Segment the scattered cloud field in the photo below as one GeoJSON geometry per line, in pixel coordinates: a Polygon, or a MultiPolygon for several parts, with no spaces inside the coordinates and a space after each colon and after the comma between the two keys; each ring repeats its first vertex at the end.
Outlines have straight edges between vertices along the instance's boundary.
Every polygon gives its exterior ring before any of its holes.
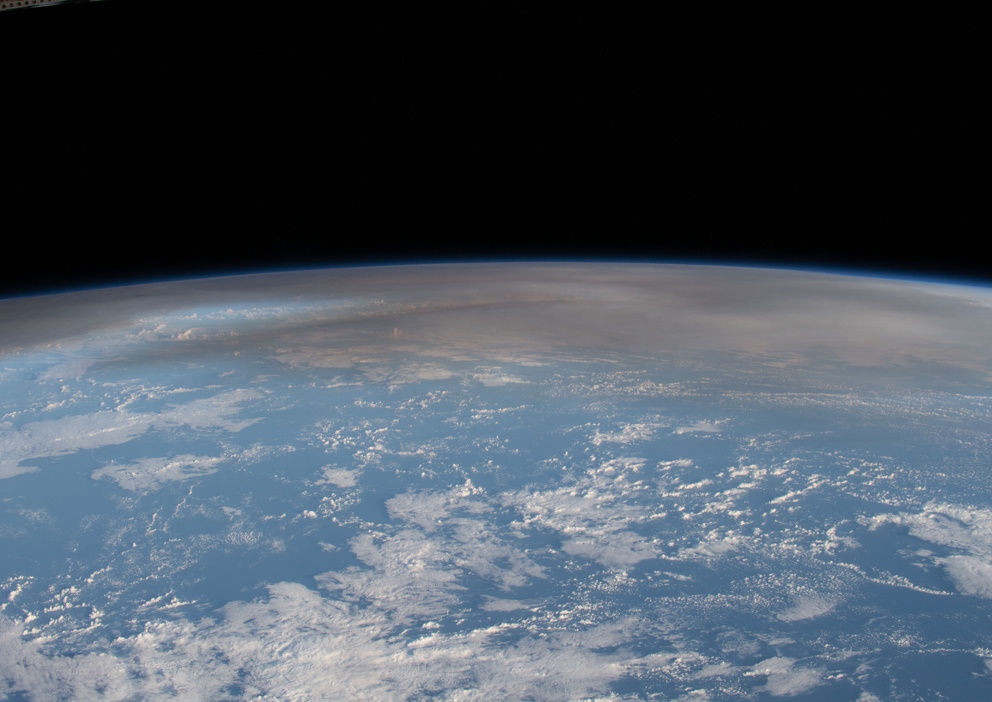
{"type": "MultiPolygon", "coordinates": [[[[86,700],[365,699],[722,700],[812,697],[855,700],[981,696],[992,689],[992,487],[987,473],[992,394],[862,383],[856,369],[848,377],[807,368],[809,348],[767,353],[777,325],[763,338],[731,324],[726,333],[746,346],[722,356],[648,352],[637,339],[627,348],[569,348],[558,339],[596,338],[593,325],[566,332],[552,325],[551,311],[581,303],[586,293],[535,282],[505,301],[469,300],[440,309],[393,299],[370,284],[363,296],[319,303],[284,299],[147,314],[129,326],[92,329],[66,343],[2,357],[0,407],[0,697],[86,700]],[[547,315],[525,323],[507,311],[529,299],[547,315]],[[484,343],[471,344],[481,311],[494,321],[484,343]],[[549,330],[529,349],[520,340],[542,323],[549,330]]],[[[940,354],[911,329],[898,329],[917,359],[940,354]]],[[[926,319],[935,326],[949,301],[937,296],[926,319]]],[[[850,350],[875,363],[885,349],[850,350]]],[[[599,325],[612,304],[607,295],[596,310],[599,325]]],[[[618,278],[614,298],[628,290],[618,278]]]]}

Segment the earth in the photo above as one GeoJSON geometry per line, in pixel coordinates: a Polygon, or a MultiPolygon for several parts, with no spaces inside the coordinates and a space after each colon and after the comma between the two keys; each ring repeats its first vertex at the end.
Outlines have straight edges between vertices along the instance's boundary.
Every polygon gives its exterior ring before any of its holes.
{"type": "Polygon", "coordinates": [[[11,700],[402,700],[752,699],[869,700],[992,699],[992,290],[978,286],[793,270],[616,263],[503,263],[327,269],[158,283],[0,300],[0,695],[11,700]]]}

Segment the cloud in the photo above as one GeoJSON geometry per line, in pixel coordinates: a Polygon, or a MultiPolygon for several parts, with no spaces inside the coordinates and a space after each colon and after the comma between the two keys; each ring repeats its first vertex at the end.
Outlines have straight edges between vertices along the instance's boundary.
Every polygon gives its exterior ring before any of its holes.
{"type": "Polygon", "coordinates": [[[739,549],[744,541],[742,537],[733,533],[722,534],[714,529],[695,546],[680,552],[681,557],[709,559],[715,559],[723,557],[739,549]]]}
{"type": "Polygon", "coordinates": [[[517,263],[349,269],[242,276],[192,281],[181,285],[165,283],[0,301],[1,354],[59,345],[136,358],[146,351],[139,332],[167,326],[153,343],[171,345],[177,352],[201,355],[224,339],[223,349],[299,351],[304,344],[312,349],[349,348],[365,342],[401,344],[415,352],[494,358],[551,352],[592,354],[618,352],[691,355],[701,350],[736,354],[765,362],[821,359],[820,372],[830,372],[830,364],[882,367],[912,364],[936,364],[959,371],[963,377],[985,376],[992,363],[992,316],[987,293],[979,288],[881,280],[806,272],[725,267],[616,264],[526,264],[517,263]],[[180,345],[168,337],[191,328],[204,333],[180,345]],[[119,341],[130,333],[135,343],[121,347],[119,341]],[[237,341],[228,344],[236,320],[237,341]]]}
{"type": "Polygon", "coordinates": [[[111,464],[98,469],[91,474],[91,478],[96,479],[107,477],[113,480],[121,487],[129,491],[144,493],[156,489],[169,482],[186,480],[211,474],[217,471],[217,466],[226,459],[222,457],[196,456],[189,453],[170,457],[152,457],[140,458],[129,464],[111,464]]]}
{"type": "Polygon", "coordinates": [[[9,429],[0,433],[0,444],[4,448],[0,462],[0,477],[9,477],[31,469],[30,464],[23,467],[22,463],[31,459],[64,456],[83,450],[125,443],[149,431],[154,424],[152,418],[146,415],[131,416],[126,413],[110,411],[101,411],[83,415],[74,415],[61,418],[29,423],[17,429],[9,429]]]}
{"type": "Polygon", "coordinates": [[[42,382],[49,381],[56,381],[60,382],[66,379],[80,379],[92,367],[97,363],[97,359],[91,356],[69,356],[62,361],[46,368],[38,373],[37,379],[42,382]]]}
{"type": "Polygon", "coordinates": [[[835,600],[812,595],[798,597],[792,607],[777,615],[778,620],[789,622],[800,621],[815,618],[829,613],[834,610],[837,604],[835,600]]]}
{"type": "Polygon", "coordinates": [[[501,530],[491,522],[493,506],[481,498],[485,492],[467,479],[464,484],[445,491],[406,492],[387,500],[386,506],[392,519],[419,527],[427,535],[440,531],[439,535],[431,538],[430,543],[439,550],[444,550],[459,569],[472,573],[491,582],[503,590],[525,585],[533,578],[544,578],[544,571],[519,548],[505,539],[501,530]]]}
{"type": "Polygon", "coordinates": [[[113,641],[113,656],[87,652],[72,657],[44,652],[38,643],[21,639],[14,621],[0,617],[0,676],[8,682],[8,691],[29,691],[34,698],[71,698],[80,702],[164,697],[215,701],[270,696],[292,701],[328,697],[344,699],[412,699],[443,691],[452,699],[480,701],[495,699],[574,700],[608,692],[611,684],[639,663],[637,658],[617,647],[628,638],[622,624],[605,625],[578,631],[553,631],[537,637],[517,626],[476,628],[445,635],[435,621],[425,621],[412,631],[400,633],[387,609],[361,606],[325,596],[296,582],[271,584],[264,599],[228,603],[214,617],[193,621],[182,617],[149,621],[140,633],[113,641]]]}
{"type": "Polygon", "coordinates": [[[469,374],[468,378],[487,387],[496,387],[515,384],[525,384],[531,382],[526,379],[519,376],[503,372],[498,369],[490,369],[482,372],[469,374]]]}
{"type": "Polygon", "coordinates": [[[608,461],[584,475],[573,485],[552,490],[541,490],[508,492],[499,496],[504,505],[518,511],[522,518],[519,527],[529,529],[548,529],[559,533],[563,540],[562,549],[571,555],[588,558],[610,568],[622,569],[658,555],[661,550],[651,540],[630,530],[632,525],[647,520],[650,513],[647,507],[623,500],[627,490],[622,484],[627,471],[636,472],[644,465],[645,459],[624,457],[608,461]]]}
{"type": "Polygon", "coordinates": [[[397,366],[392,358],[382,358],[379,363],[370,363],[363,366],[361,370],[366,379],[372,382],[396,385],[431,381],[446,380],[456,377],[457,374],[450,369],[433,363],[414,363],[397,366]]]}
{"type": "Polygon", "coordinates": [[[433,531],[456,510],[474,513],[489,511],[489,507],[484,503],[466,498],[482,493],[481,489],[474,486],[469,478],[462,487],[446,491],[407,492],[393,497],[386,501],[386,506],[391,518],[416,524],[429,533],[433,531]]]}
{"type": "Polygon", "coordinates": [[[73,454],[84,450],[124,444],[153,430],[182,426],[200,430],[215,429],[238,432],[258,422],[260,418],[239,419],[243,405],[262,396],[259,391],[236,389],[186,403],[172,405],[158,413],[132,413],[125,410],[102,411],[28,423],[18,428],[0,427],[0,479],[32,471],[35,467],[30,465],[31,459],[60,457],[73,454]]]}
{"type": "Polygon", "coordinates": [[[350,540],[351,551],[368,567],[327,572],[315,578],[322,588],[340,593],[341,597],[353,602],[368,602],[377,609],[387,612],[398,622],[410,623],[418,619],[428,619],[438,617],[457,607],[461,594],[466,588],[457,582],[463,570],[453,565],[452,556],[441,540],[429,538],[419,531],[407,529],[391,536],[361,534],[350,540]]]}
{"type": "Polygon", "coordinates": [[[680,435],[690,433],[719,433],[722,425],[725,421],[713,421],[701,420],[689,425],[678,427],[673,432],[680,435]]]}
{"type": "Polygon", "coordinates": [[[340,488],[354,487],[357,483],[358,478],[361,474],[361,470],[352,470],[337,468],[333,468],[329,466],[323,468],[323,480],[317,481],[317,484],[332,484],[340,488]]]}
{"type": "Polygon", "coordinates": [[[539,600],[517,600],[485,596],[481,606],[483,610],[488,611],[507,612],[530,608],[539,604],[539,600]]]}
{"type": "Polygon", "coordinates": [[[38,644],[23,640],[17,622],[0,615],[0,678],[6,683],[4,692],[27,692],[34,699],[71,699],[86,702],[90,700],[124,700],[135,693],[134,681],[130,680],[126,662],[113,656],[102,656],[91,653],[74,656],[49,656],[42,653],[38,644]]]}
{"type": "Polygon", "coordinates": [[[31,466],[25,466],[19,465],[21,460],[5,458],[0,458],[0,480],[13,477],[24,474],[35,472],[38,468],[31,466]]]}
{"type": "Polygon", "coordinates": [[[150,416],[151,424],[157,428],[173,426],[187,426],[193,429],[221,429],[231,432],[239,432],[261,421],[260,417],[242,419],[238,417],[244,404],[263,397],[263,392],[251,389],[235,389],[179,405],[173,405],[164,411],[150,416]]]}
{"type": "Polygon", "coordinates": [[[992,565],[984,558],[962,555],[956,555],[945,558],[937,559],[937,563],[942,564],[961,593],[992,599],[992,565]]]}
{"type": "Polygon", "coordinates": [[[645,560],[657,557],[661,550],[642,536],[630,531],[597,532],[593,529],[589,536],[567,539],[562,546],[562,550],[569,554],[588,558],[610,568],[627,568],[645,560]]]}
{"type": "Polygon", "coordinates": [[[861,521],[873,530],[885,524],[891,524],[906,528],[911,535],[935,545],[943,546],[957,552],[944,557],[927,551],[926,556],[945,569],[958,591],[966,594],[992,599],[992,509],[980,508],[933,502],[927,505],[923,512],[915,513],[882,514],[861,521]]]}
{"type": "Polygon", "coordinates": [[[762,661],[752,667],[747,675],[768,677],[762,689],[773,696],[791,696],[806,692],[821,684],[822,680],[822,670],[804,667],[796,665],[795,659],[784,657],[774,657],[762,661]]]}
{"type": "Polygon", "coordinates": [[[663,425],[655,423],[632,423],[621,426],[618,430],[610,432],[602,432],[597,429],[591,439],[593,445],[598,446],[605,442],[621,444],[628,444],[649,439],[653,437],[657,429],[663,425]]]}

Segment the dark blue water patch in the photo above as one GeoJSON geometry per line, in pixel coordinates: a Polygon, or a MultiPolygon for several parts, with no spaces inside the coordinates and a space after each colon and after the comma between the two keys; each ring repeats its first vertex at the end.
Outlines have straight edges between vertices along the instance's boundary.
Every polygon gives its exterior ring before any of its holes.
{"type": "MultiPolygon", "coordinates": [[[[716,690],[711,690],[705,699],[724,700],[747,699],[770,700],[793,699],[808,702],[855,702],[861,692],[853,682],[845,678],[831,680],[822,676],[813,688],[800,692],[779,692],[775,694],[763,689],[770,679],[761,675],[742,677],[735,673],[728,678],[693,679],[682,681],[665,676],[658,680],[649,676],[641,677],[630,676],[622,678],[611,686],[613,693],[633,697],[640,700],[671,699],[690,699],[697,688],[711,688],[716,680],[720,681],[716,690]]],[[[802,668],[802,662],[797,667],[802,668]]]]}
{"type": "Polygon", "coordinates": [[[63,532],[33,530],[15,539],[5,538],[3,548],[3,558],[0,564],[0,579],[21,575],[43,578],[54,578],[63,570],[65,559],[71,556],[71,549],[66,548],[63,532]],[[52,557],[57,554],[57,558],[52,557]]]}
{"type": "Polygon", "coordinates": [[[221,515],[211,515],[190,509],[191,510],[183,510],[181,517],[169,519],[169,525],[168,534],[170,538],[189,539],[196,537],[215,535],[227,526],[228,520],[221,515]]]}
{"type": "MultiPolygon", "coordinates": [[[[433,687],[431,688],[426,688],[418,691],[418,698],[429,699],[450,699],[451,691],[443,687],[433,687]]],[[[429,684],[426,680],[423,685],[429,684]]]]}
{"type": "MultiPolygon", "coordinates": [[[[468,609],[482,612],[489,612],[485,608],[486,603],[495,600],[510,600],[520,602],[522,611],[531,605],[555,603],[562,594],[563,583],[559,580],[563,573],[556,572],[539,558],[533,559],[540,565],[545,566],[545,577],[535,576],[527,576],[525,584],[515,585],[505,590],[500,588],[497,581],[498,577],[480,576],[467,569],[462,569],[462,573],[458,579],[458,584],[467,589],[462,600],[468,609]]],[[[503,611],[493,610],[491,615],[500,621],[507,614],[503,611]]],[[[510,610],[515,613],[520,610],[510,610]]]]}
{"type": "MultiPolygon", "coordinates": [[[[785,693],[788,699],[800,700],[802,702],[838,702],[847,701],[854,702],[861,696],[861,690],[849,679],[829,680],[822,677],[817,686],[807,691],[791,694],[785,693]]],[[[784,698],[782,694],[773,695],[767,692],[762,692],[757,699],[763,699],[780,701],[784,698]]]]}
{"type": "Polygon", "coordinates": [[[308,449],[295,452],[277,452],[257,458],[235,459],[228,463],[218,464],[216,473],[195,478],[197,494],[204,498],[215,498],[228,506],[235,507],[244,502],[265,505],[264,512],[268,514],[299,510],[314,500],[301,495],[301,483],[321,478],[319,452],[308,449]]]}
{"type": "Polygon", "coordinates": [[[223,690],[228,696],[234,699],[247,699],[247,689],[245,686],[250,680],[249,674],[244,669],[238,670],[238,681],[228,684],[223,690]]]}
{"type": "MultiPolygon", "coordinates": [[[[156,589],[151,588],[144,594],[146,598],[163,594],[163,585],[166,591],[171,590],[177,598],[183,601],[191,601],[208,610],[218,609],[232,600],[245,601],[264,596],[267,584],[290,578],[272,578],[275,573],[267,568],[263,570],[246,565],[243,558],[223,553],[212,553],[207,557],[169,574],[168,580],[156,589]]],[[[161,615],[152,610],[145,617],[157,617],[161,615]]]]}
{"type": "MultiPolygon", "coordinates": [[[[894,640],[909,636],[914,642],[925,641],[928,646],[972,649],[992,647],[992,610],[986,602],[976,607],[973,598],[953,597],[930,597],[900,588],[885,588],[866,588],[862,607],[855,608],[853,613],[863,612],[863,622],[852,621],[850,632],[866,639],[883,635],[894,640]]],[[[830,615],[823,620],[830,624],[830,615]]]]}
{"type": "Polygon", "coordinates": [[[915,585],[945,592],[956,592],[953,582],[944,569],[933,562],[933,558],[956,554],[958,550],[926,541],[910,534],[905,527],[893,524],[882,524],[872,531],[866,531],[856,536],[864,547],[846,552],[844,558],[864,569],[868,574],[889,572],[904,577],[915,585]],[[931,556],[916,555],[919,550],[931,552],[931,556]]]}
{"type": "Polygon", "coordinates": [[[891,680],[886,698],[933,700],[937,699],[956,700],[992,700],[992,677],[982,661],[971,652],[937,652],[921,651],[902,653],[886,666],[885,671],[891,680]]]}
{"type": "Polygon", "coordinates": [[[237,462],[239,469],[236,483],[249,485],[255,481],[270,478],[293,487],[297,491],[302,487],[301,483],[323,479],[322,467],[331,463],[323,451],[313,447],[298,447],[292,451],[275,450],[257,459],[247,457],[237,462]]]}
{"type": "Polygon", "coordinates": [[[992,609],[987,602],[978,607],[972,607],[973,598],[966,598],[972,601],[949,603],[942,607],[932,607],[917,614],[914,620],[914,625],[931,647],[945,642],[949,645],[969,649],[989,649],[992,645],[992,609]]]}
{"type": "Polygon", "coordinates": [[[657,699],[673,699],[689,691],[685,686],[643,679],[631,676],[626,676],[613,683],[610,688],[611,692],[625,699],[636,699],[640,700],[657,699]]]}
{"type": "MultiPolygon", "coordinates": [[[[8,524],[14,533],[26,532],[25,539],[14,539],[8,542],[13,550],[19,544],[34,543],[33,548],[53,548],[46,553],[64,553],[68,541],[76,541],[78,525],[90,515],[106,513],[114,504],[106,490],[89,477],[89,471],[95,463],[88,456],[70,456],[41,459],[30,462],[40,468],[35,472],[16,476],[5,481],[5,486],[16,490],[16,497],[1,504],[0,518],[8,524]]],[[[34,550],[36,554],[47,551],[34,550]]]]}
{"type": "Polygon", "coordinates": [[[232,552],[214,551],[184,570],[172,580],[181,599],[192,599],[216,609],[231,601],[247,601],[267,595],[267,585],[283,582],[298,582],[314,588],[313,576],[327,570],[329,565],[329,555],[306,549],[311,554],[305,557],[299,548],[288,544],[285,550],[279,551],[255,549],[238,553],[232,552]]]}

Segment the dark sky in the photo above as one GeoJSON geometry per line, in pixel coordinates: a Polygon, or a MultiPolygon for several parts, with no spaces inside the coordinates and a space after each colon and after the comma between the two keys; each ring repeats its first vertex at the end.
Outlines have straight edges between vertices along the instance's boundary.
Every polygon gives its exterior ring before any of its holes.
{"type": "Polygon", "coordinates": [[[6,248],[0,294],[235,271],[357,263],[520,258],[609,258],[708,261],[842,268],[992,281],[992,267],[966,241],[988,228],[975,222],[979,188],[967,174],[977,127],[977,91],[969,89],[969,45],[930,17],[768,13],[704,11],[690,15],[593,2],[387,3],[342,10],[325,3],[210,3],[207,10],[159,0],[107,0],[97,3],[0,14],[0,58],[6,67],[4,196],[0,227],[6,248]]]}

